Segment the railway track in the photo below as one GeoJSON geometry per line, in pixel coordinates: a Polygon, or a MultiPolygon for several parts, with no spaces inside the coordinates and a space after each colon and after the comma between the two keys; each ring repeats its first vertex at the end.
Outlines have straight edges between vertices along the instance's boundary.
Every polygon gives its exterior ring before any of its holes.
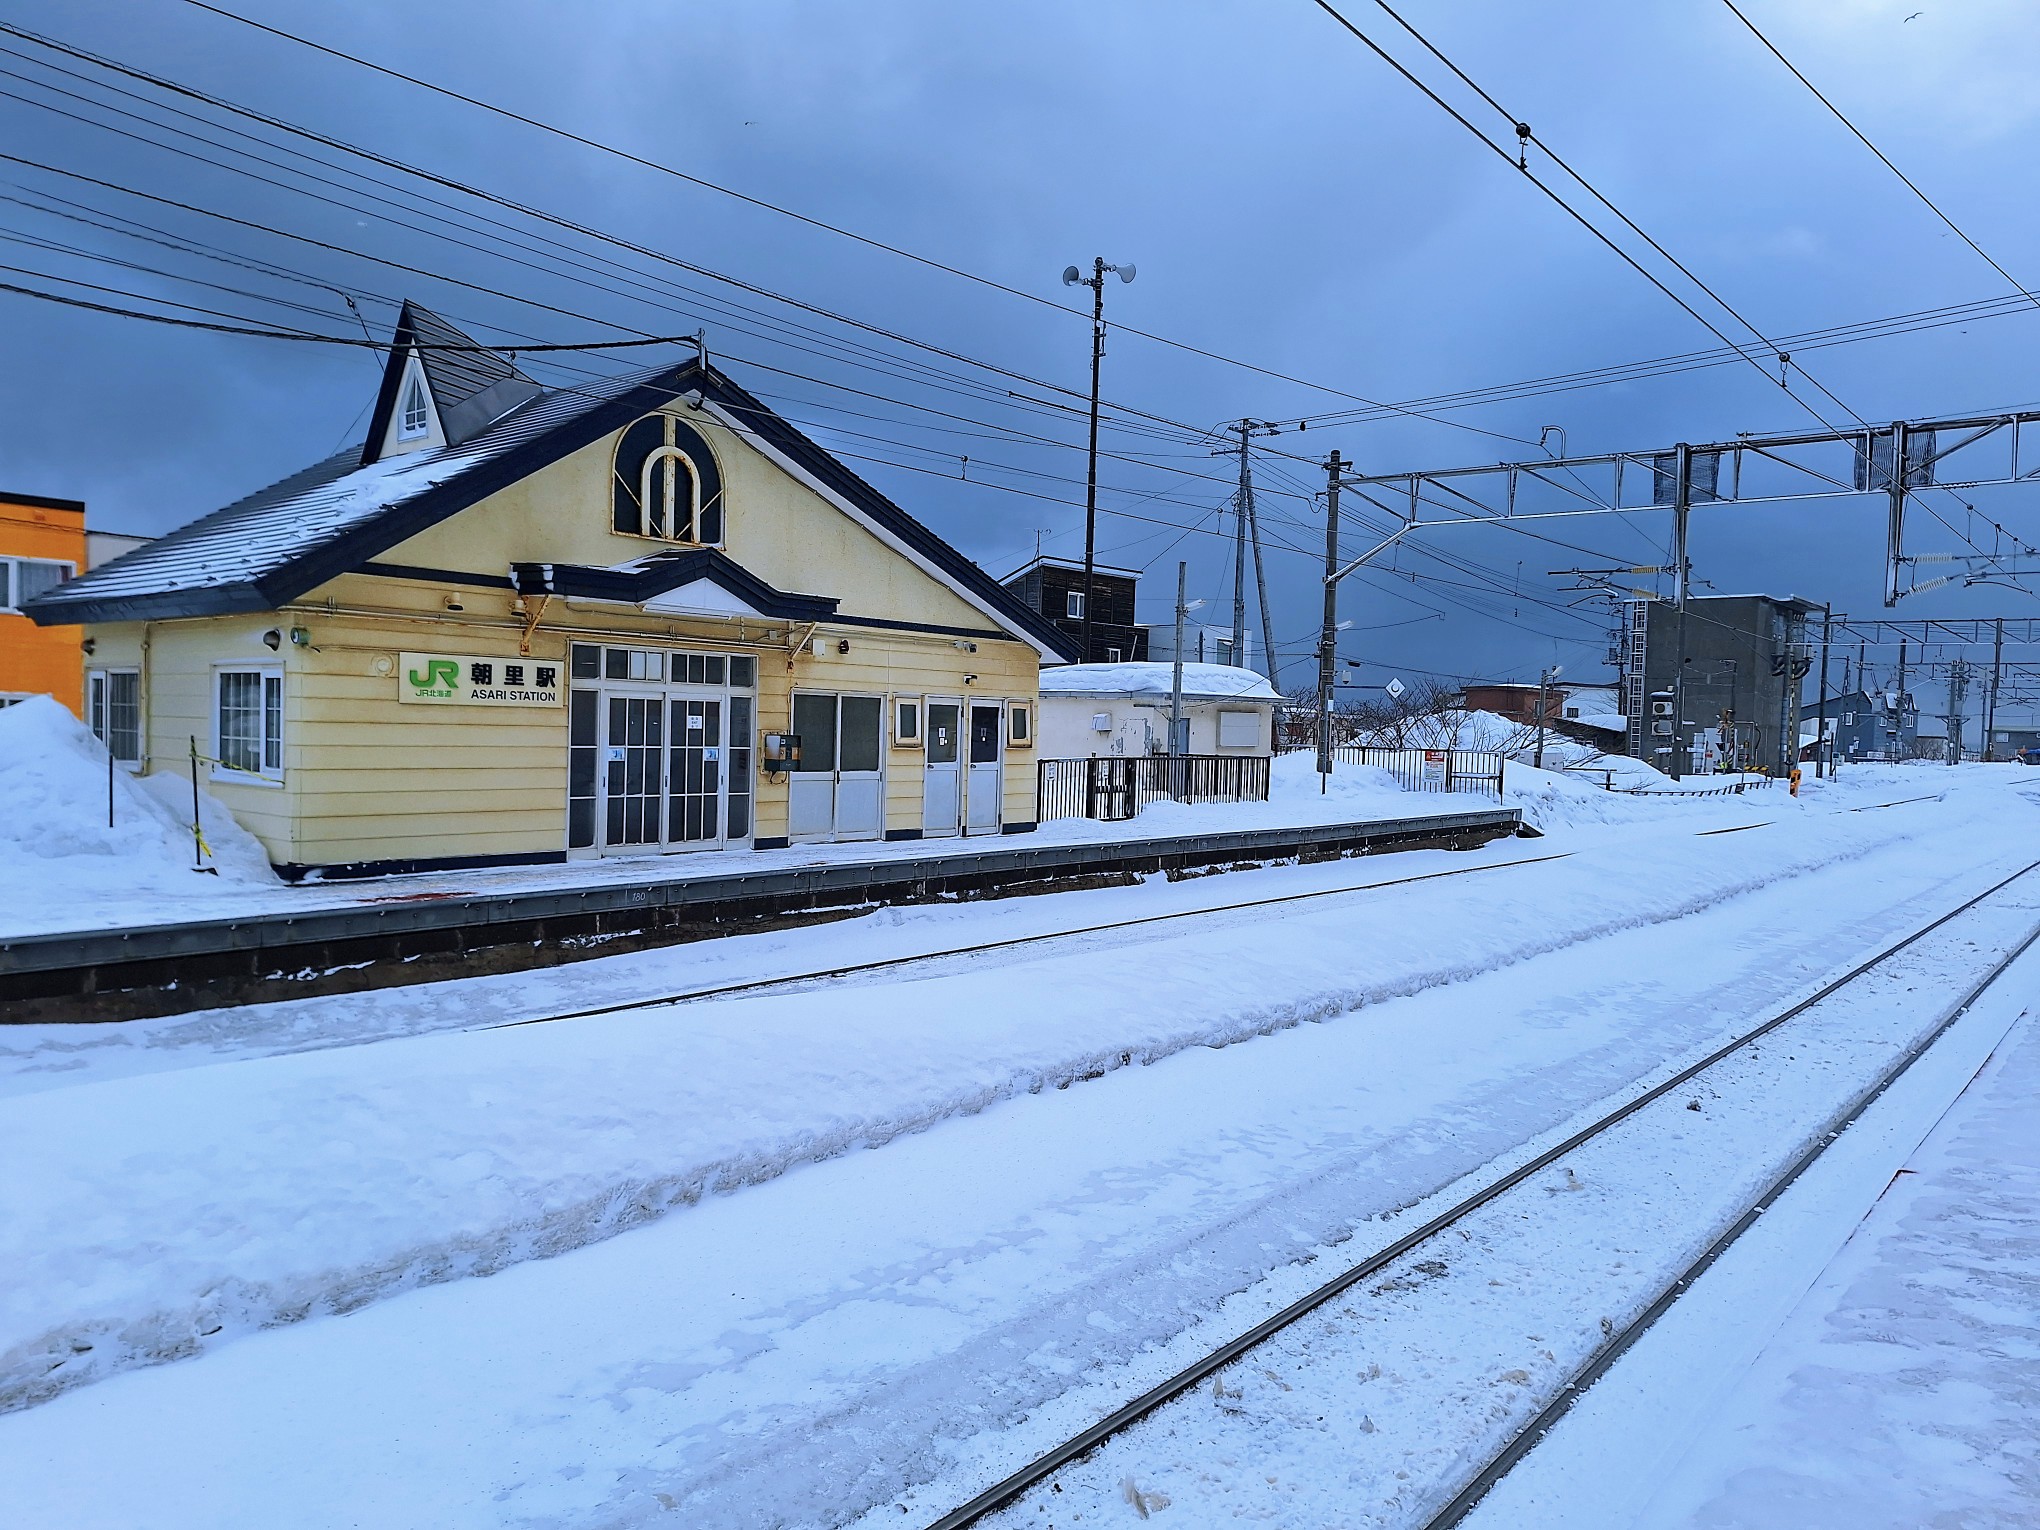
{"type": "MultiPolygon", "coordinates": [[[[1365,1281],[1458,1226],[1469,1217],[1730,1059],[1738,1057],[1797,1018],[1884,968],[1896,957],[2040,869],[2036,860],[1894,942],[1825,984],[1817,992],[1762,1021],[1656,1085],[1641,1091],[1526,1162],[1471,1191],[1400,1237],[1047,1451],[928,1524],[927,1530],[958,1530],[978,1524],[1176,1399],[1181,1398],[1365,1281]]],[[[1452,1530],[1488,1492],[1723,1253],[1817,1161],[1826,1148],[1928,1052],[2040,938],[2037,924],[1962,992],[1942,1018],[1902,1051],[1809,1145],[1768,1182],[1749,1206],[1628,1324],[1607,1329],[1603,1341],[1531,1419],[1430,1517],[1419,1522],[1424,1530],[1452,1530]]]]}
{"type": "MultiPolygon", "coordinates": [[[[895,972],[922,965],[1197,918],[1258,910],[1557,861],[1576,853],[1567,851],[1355,884],[1174,911],[923,952],[686,989],[669,993],[471,1027],[478,1031],[516,1028],[763,992],[881,972],[895,972]]],[[[1776,819],[1695,832],[1698,838],[1772,827],[1776,819]]],[[[1917,797],[1847,809],[1853,814],[1939,798],[1917,797]]]]}

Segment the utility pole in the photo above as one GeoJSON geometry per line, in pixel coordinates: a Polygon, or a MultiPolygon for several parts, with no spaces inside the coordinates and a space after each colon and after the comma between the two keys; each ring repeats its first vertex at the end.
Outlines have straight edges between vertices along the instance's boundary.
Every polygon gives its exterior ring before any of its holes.
{"type": "Polygon", "coordinates": [[[1906,675],[1908,655],[1908,643],[1903,638],[1900,643],[1896,674],[1896,729],[1895,738],[1897,751],[1893,759],[1903,759],[1903,724],[1906,713],[1906,675]]]}
{"type": "Polygon", "coordinates": [[[1244,646],[1246,627],[1246,605],[1245,586],[1247,539],[1247,523],[1251,498],[1249,455],[1252,421],[1243,418],[1239,424],[1239,484],[1235,518],[1235,556],[1231,662],[1234,667],[1244,667],[1244,646]]]}
{"type": "MultiPolygon", "coordinates": [[[[1183,642],[1186,611],[1186,590],[1187,562],[1179,560],[1178,585],[1174,617],[1175,631],[1169,754],[1177,759],[1184,753],[1182,736],[1183,706],[1183,642]]],[[[1178,769],[1172,765],[1172,775],[1178,769]]]]}
{"type": "Polygon", "coordinates": [[[1832,611],[1830,602],[1823,606],[1823,620],[1819,687],[1820,697],[1820,720],[1816,753],[1816,780],[1826,776],[1829,750],[1830,703],[1828,682],[1829,674],[1829,654],[1832,632],[1832,611]]]}
{"type": "Polygon", "coordinates": [[[1960,763],[1962,748],[1963,707],[1969,677],[1970,665],[1966,659],[1958,658],[1950,665],[1948,685],[1949,714],[1946,720],[1949,730],[1949,753],[1948,762],[1951,766],[1960,763]]]}
{"type": "Polygon", "coordinates": [[[1673,687],[1674,734],[1670,773],[1674,779],[1682,779],[1685,771],[1681,756],[1687,722],[1685,714],[1685,675],[1687,660],[1690,560],[1688,552],[1692,456],[1691,445],[1681,442],[1675,446],[1675,477],[1673,561],[1677,607],[1676,626],[1676,666],[1673,687]]]}
{"type": "Polygon", "coordinates": [[[1131,265],[1115,266],[1098,257],[1094,260],[1092,276],[1084,277],[1077,266],[1066,267],[1062,275],[1063,284],[1090,286],[1094,296],[1086,508],[1086,528],[1083,591],[1082,662],[1089,663],[1093,658],[1095,539],[1100,418],[1100,379],[1106,329],[1103,317],[1103,291],[1106,271],[1117,272],[1124,283],[1133,281],[1136,269],[1131,265]]]}
{"type": "Polygon", "coordinates": [[[1258,528],[1259,523],[1248,479],[1247,520],[1253,551],[1258,603],[1264,648],[1264,668],[1273,689],[1280,690],[1278,679],[1279,663],[1275,644],[1273,623],[1267,595],[1262,546],[1258,528]]]}
{"type": "Polygon", "coordinates": [[[2002,671],[2003,619],[1999,618],[1994,621],[1994,641],[1991,679],[1985,707],[1981,757],[1987,762],[1994,759],[1995,723],[2002,671]]]}
{"type": "Polygon", "coordinates": [[[1318,704],[1318,769],[1321,779],[1321,795],[1327,793],[1332,764],[1332,733],[1331,706],[1334,678],[1337,619],[1337,591],[1339,576],[1339,498],[1344,460],[1335,448],[1327,458],[1327,524],[1322,623],[1319,646],[1318,704]]]}
{"type": "Polygon", "coordinates": [[[1233,633],[1234,664],[1246,668],[1243,654],[1245,630],[1244,601],[1244,542],[1251,541],[1264,653],[1264,670],[1273,686],[1279,690],[1279,666],[1266,584],[1263,548],[1259,531],[1251,474],[1250,439],[1255,433],[1277,434],[1278,426],[1245,418],[1225,430],[1239,433],[1238,456],[1239,487],[1236,502],[1238,521],[1236,531],[1235,602],[1233,633]]]}

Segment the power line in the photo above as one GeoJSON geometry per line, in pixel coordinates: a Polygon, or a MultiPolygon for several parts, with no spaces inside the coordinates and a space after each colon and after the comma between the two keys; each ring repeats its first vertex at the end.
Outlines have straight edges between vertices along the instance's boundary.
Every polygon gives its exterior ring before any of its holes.
{"type": "Polygon", "coordinates": [[[1854,136],[1957,236],[2036,307],[2040,307],[2040,300],[1960,227],[1845,114],[1807,78],[1732,0],[1723,0],[1729,10],[1774,57],[1854,136]]]}
{"type": "MultiPolygon", "coordinates": [[[[458,191],[679,266],[746,291],[952,359],[1012,377],[1021,376],[1001,367],[663,254],[307,128],[13,24],[0,22],[0,31],[180,95],[458,191]]],[[[199,8],[387,76],[702,187],[710,189],[918,263],[1069,315],[1078,312],[1055,302],[744,194],[591,139],[197,0],[187,0],[199,8]]],[[[1218,362],[1373,407],[1393,407],[1340,388],[1300,378],[1128,325],[1114,324],[1116,330],[1218,362]]],[[[1502,439],[1522,439],[1459,421],[1439,419],[1433,422],[1502,439]]],[[[1072,390],[1034,379],[1023,379],[1034,385],[1065,393],[1072,390]]]]}
{"type": "MultiPolygon", "coordinates": [[[[1792,391],[1783,374],[1774,379],[1763,362],[1739,346],[1527,167],[1527,148],[1533,141],[1560,169],[1775,355],[1781,354],[1775,342],[1712,289],[1542,140],[1384,0],[1374,0],[1375,5],[1511,125],[1524,150],[1514,164],[1520,173],[1593,236],[1688,313],[1830,431],[1837,430],[1820,412],[1792,391]]],[[[1509,153],[1326,0],[1312,0],[1322,10],[1488,148],[1508,162],[1509,153]]],[[[1799,374],[1867,431],[1870,427],[1863,417],[1802,367],[1799,374]]],[[[1978,553],[1982,548],[1923,500],[1920,507],[1978,553]]],[[[1989,520],[2002,535],[2006,529],[1989,520]]]]}

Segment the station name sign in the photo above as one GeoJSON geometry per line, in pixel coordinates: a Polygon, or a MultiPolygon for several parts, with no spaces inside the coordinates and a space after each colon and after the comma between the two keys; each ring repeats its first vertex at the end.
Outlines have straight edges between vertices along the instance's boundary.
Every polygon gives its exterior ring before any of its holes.
{"type": "Polygon", "coordinates": [[[415,653],[402,653],[397,676],[400,702],[445,705],[561,706],[565,670],[562,661],[415,653]]]}

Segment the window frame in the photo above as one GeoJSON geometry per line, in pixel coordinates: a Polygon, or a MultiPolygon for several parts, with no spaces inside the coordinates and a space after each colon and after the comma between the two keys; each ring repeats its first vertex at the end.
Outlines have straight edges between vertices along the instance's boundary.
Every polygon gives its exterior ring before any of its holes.
{"type": "Polygon", "coordinates": [[[1032,720],[1033,703],[1026,701],[1012,701],[1007,704],[1007,748],[1033,748],[1032,720]]]}
{"type": "Polygon", "coordinates": [[[1071,589],[1065,591],[1065,620],[1080,620],[1083,616],[1084,595],[1081,590],[1071,589]]]}
{"type": "Polygon", "coordinates": [[[141,672],[138,665],[96,665],[85,670],[85,720],[89,729],[122,768],[138,774],[146,754],[147,730],[141,691],[141,672]],[[116,754],[109,735],[111,731],[112,677],[117,676],[134,676],[135,690],[135,753],[131,759],[116,754]],[[103,728],[93,715],[104,707],[105,724],[103,728]],[[95,688],[104,688],[104,698],[95,699],[95,688]]]}
{"type": "Polygon", "coordinates": [[[429,437],[431,430],[431,399],[421,372],[415,369],[406,374],[398,406],[398,440],[403,441],[415,441],[429,437]],[[418,424],[412,425],[412,404],[414,398],[417,403],[418,424]]]}
{"type": "Polygon", "coordinates": [[[610,453],[610,534],[676,546],[720,549],[726,546],[728,529],[727,496],[720,465],[715,459],[713,446],[699,430],[668,410],[657,410],[635,419],[616,435],[610,453]],[[638,428],[654,420],[659,423],[659,443],[648,448],[631,481],[625,477],[624,454],[638,428]],[[688,486],[684,505],[672,482],[672,471],[659,473],[662,463],[674,463],[687,474],[688,486]],[[653,492],[661,495],[657,502],[667,519],[667,530],[652,530],[653,492]],[[635,524],[627,527],[617,523],[628,515],[626,501],[635,500],[635,524]],[[714,519],[714,537],[704,535],[704,521],[714,519]],[[674,529],[684,519],[685,534],[674,529]]]}
{"type": "Polygon", "coordinates": [[[679,446],[668,443],[657,447],[647,454],[639,475],[639,535],[647,539],[689,546],[708,546],[698,537],[701,509],[701,481],[699,469],[690,454],[679,446]],[[674,491],[674,471],[661,475],[661,506],[668,529],[663,532],[650,529],[654,476],[661,464],[671,462],[685,473],[689,489],[685,537],[676,533],[679,522],[679,497],[674,491]]]}
{"type": "Polygon", "coordinates": [[[209,778],[219,782],[279,788],[284,784],[285,724],[284,667],[280,664],[222,662],[213,666],[211,693],[211,741],[209,778]],[[254,675],[260,678],[257,689],[259,716],[257,742],[263,766],[256,772],[225,763],[223,754],[222,715],[224,679],[231,675],[254,675]],[[276,726],[273,741],[269,731],[269,684],[273,681],[277,688],[276,726]],[[272,767],[268,762],[273,743],[276,762],[272,767]]]}
{"type": "Polygon", "coordinates": [[[0,565],[5,567],[5,588],[0,590],[0,613],[22,614],[20,569],[24,565],[44,565],[65,570],[64,574],[51,589],[77,578],[79,565],[73,560],[34,557],[23,555],[0,555],[0,565]]]}
{"type": "Polygon", "coordinates": [[[924,699],[921,695],[893,697],[893,748],[917,750],[924,746],[924,730],[925,710],[924,699]]]}

